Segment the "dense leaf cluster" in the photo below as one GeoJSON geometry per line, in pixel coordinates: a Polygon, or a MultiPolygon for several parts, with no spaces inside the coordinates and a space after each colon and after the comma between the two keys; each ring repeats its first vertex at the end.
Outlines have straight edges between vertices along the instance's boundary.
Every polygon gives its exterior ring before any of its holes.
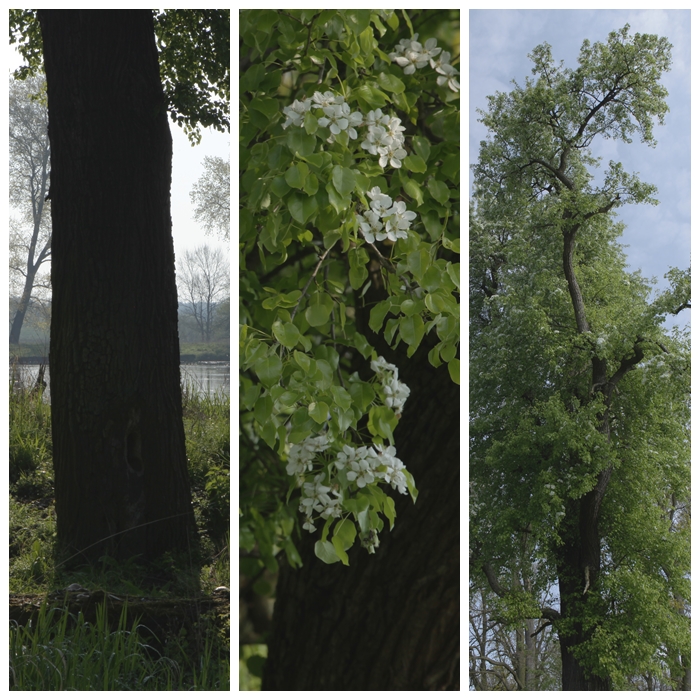
{"type": "MultiPolygon", "coordinates": [[[[371,551],[385,518],[393,527],[394,501],[376,482],[353,481],[353,473],[334,466],[344,446],[350,462],[357,450],[380,446],[372,459],[394,464],[393,431],[401,415],[389,393],[401,388],[398,375],[379,380],[368,365],[381,360],[368,339],[369,331],[380,334],[391,347],[404,346],[410,358],[423,342],[430,344],[430,360],[435,367],[445,362],[458,382],[459,302],[459,220],[458,95],[438,82],[430,65],[408,74],[388,55],[399,40],[435,38],[456,54],[454,22],[450,12],[349,10],[251,10],[241,12],[240,222],[241,484],[241,545],[250,552],[255,548],[266,567],[275,567],[274,554],[283,548],[293,566],[301,563],[291,536],[298,531],[299,486],[308,494],[312,478],[322,487],[321,500],[337,495],[343,503],[326,522],[315,552],[323,561],[347,561],[346,551],[356,540],[371,551]],[[371,120],[383,117],[393,130],[401,122],[404,154],[392,162],[366,146],[371,120]],[[395,236],[366,237],[361,226],[372,216],[374,201],[384,196],[394,212],[395,236]],[[319,435],[330,444],[315,453],[314,472],[292,479],[291,450],[296,454],[319,435]]],[[[417,494],[406,470],[408,492],[417,494]]],[[[394,473],[396,489],[403,483],[394,473]]]]}

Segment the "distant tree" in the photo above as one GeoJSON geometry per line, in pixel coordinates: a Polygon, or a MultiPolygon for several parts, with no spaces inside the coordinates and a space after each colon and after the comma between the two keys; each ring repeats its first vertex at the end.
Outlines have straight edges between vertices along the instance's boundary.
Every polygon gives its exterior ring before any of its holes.
{"type": "Polygon", "coordinates": [[[225,162],[223,158],[206,156],[204,160],[205,171],[195,185],[190,193],[191,200],[195,206],[195,220],[203,224],[206,234],[215,233],[225,240],[229,240],[230,224],[230,159],[225,162]]]}
{"type": "Polygon", "coordinates": [[[216,306],[212,331],[214,340],[223,339],[229,339],[230,335],[230,297],[222,301],[216,306]]]}
{"type": "Polygon", "coordinates": [[[228,129],[229,10],[175,11],[169,15],[148,10],[11,10],[10,27],[33,71],[43,55],[47,79],[52,169],[52,317],[50,355],[53,448],[58,544],[65,550],[93,562],[106,552],[119,557],[141,555],[151,558],[166,551],[187,552],[193,546],[194,522],[188,479],[181,405],[176,283],[170,209],[172,143],[167,114],[189,128],[192,139],[199,125],[228,129]]]}
{"type": "Polygon", "coordinates": [[[200,333],[202,342],[210,342],[214,323],[216,306],[228,296],[230,283],[228,262],[220,249],[212,249],[206,244],[191,251],[186,251],[180,263],[179,280],[179,296],[185,311],[194,321],[200,333]]]}
{"type": "Polygon", "coordinates": [[[32,297],[37,288],[50,288],[49,276],[40,274],[40,267],[50,260],[51,242],[50,203],[46,198],[49,191],[50,165],[50,149],[48,133],[48,114],[45,91],[45,78],[38,75],[23,81],[10,78],[9,98],[9,200],[15,214],[10,216],[10,273],[11,289],[18,298],[10,330],[10,345],[19,343],[22,326],[29,310],[32,297]]]}

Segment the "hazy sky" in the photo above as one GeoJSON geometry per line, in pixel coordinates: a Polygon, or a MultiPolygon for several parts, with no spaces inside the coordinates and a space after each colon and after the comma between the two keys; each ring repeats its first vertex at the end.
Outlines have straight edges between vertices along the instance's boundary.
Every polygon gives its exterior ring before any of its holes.
{"type": "MultiPolygon", "coordinates": [[[[173,162],[171,195],[172,231],[177,259],[185,251],[206,243],[211,247],[223,248],[228,256],[229,242],[222,242],[214,236],[205,236],[199,224],[193,218],[193,207],[189,194],[193,186],[203,173],[203,161],[205,156],[217,156],[227,160],[230,149],[230,134],[209,129],[203,130],[201,143],[193,148],[181,128],[171,121],[169,123],[173,141],[173,162]]],[[[8,68],[10,72],[22,65],[22,60],[14,47],[9,45],[8,68]]]]}
{"type": "MultiPolygon", "coordinates": [[[[532,64],[526,55],[543,42],[551,44],[554,61],[563,60],[565,67],[577,68],[577,58],[583,40],[606,42],[609,33],[629,23],[631,33],[649,33],[667,37],[673,46],[671,71],[663,76],[662,81],[670,93],[667,100],[670,109],[663,126],[657,126],[653,132],[659,145],[653,149],[636,141],[629,145],[613,140],[594,142],[594,154],[603,158],[602,167],[610,160],[620,161],[627,172],[638,172],[642,180],[657,185],[659,206],[628,205],[617,210],[618,216],[627,226],[622,243],[629,246],[625,250],[631,270],[641,269],[646,278],[657,277],[660,285],[665,285],[664,274],[670,267],[688,268],[690,257],[690,132],[690,10],[470,10],[469,15],[470,62],[469,75],[469,163],[476,163],[480,143],[487,135],[487,130],[477,120],[476,108],[487,109],[486,95],[511,91],[513,78],[522,86],[531,72],[532,64]]],[[[690,311],[684,311],[676,321],[680,326],[690,321],[690,311]]]]}

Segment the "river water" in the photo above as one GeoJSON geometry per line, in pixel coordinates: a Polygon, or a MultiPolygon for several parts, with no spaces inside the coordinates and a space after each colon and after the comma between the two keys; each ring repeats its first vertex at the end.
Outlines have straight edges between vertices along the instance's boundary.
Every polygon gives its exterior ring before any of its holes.
{"type": "MultiPolygon", "coordinates": [[[[201,362],[200,363],[184,364],[180,366],[182,382],[189,387],[193,387],[200,395],[213,395],[219,392],[230,393],[230,362],[201,362]]],[[[19,372],[19,379],[24,387],[34,387],[39,371],[39,365],[31,365],[20,365],[15,368],[15,377],[19,372]]],[[[45,370],[45,380],[48,385],[43,395],[47,401],[50,395],[50,381],[48,365],[45,370]]],[[[10,380],[12,380],[13,368],[10,368],[10,380]]]]}

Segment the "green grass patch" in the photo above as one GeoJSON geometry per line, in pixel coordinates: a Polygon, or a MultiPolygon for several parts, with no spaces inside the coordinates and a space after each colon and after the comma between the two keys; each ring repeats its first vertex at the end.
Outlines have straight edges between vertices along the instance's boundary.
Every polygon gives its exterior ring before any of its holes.
{"type": "MultiPolygon", "coordinates": [[[[51,432],[51,406],[22,386],[10,390],[10,593],[16,595],[43,595],[77,582],[90,591],[104,590],[119,595],[190,598],[222,586],[230,588],[230,398],[223,391],[213,396],[201,396],[191,387],[183,386],[183,414],[191,487],[200,539],[199,551],[177,557],[167,555],[154,562],[118,562],[105,555],[96,566],[68,573],[61,567],[60,554],[57,550],[51,432]]],[[[44,609],[40,624],[11,628],[11,683],[14,690],[191,690],[229,690],[229,620],[202,620],[198,628],[199,639],[195,645],[184,626],[162,641],[163,653],[154,654],[144,630],[128,628],[109,630],[74,617],[58,607],[44,609]]]]}

